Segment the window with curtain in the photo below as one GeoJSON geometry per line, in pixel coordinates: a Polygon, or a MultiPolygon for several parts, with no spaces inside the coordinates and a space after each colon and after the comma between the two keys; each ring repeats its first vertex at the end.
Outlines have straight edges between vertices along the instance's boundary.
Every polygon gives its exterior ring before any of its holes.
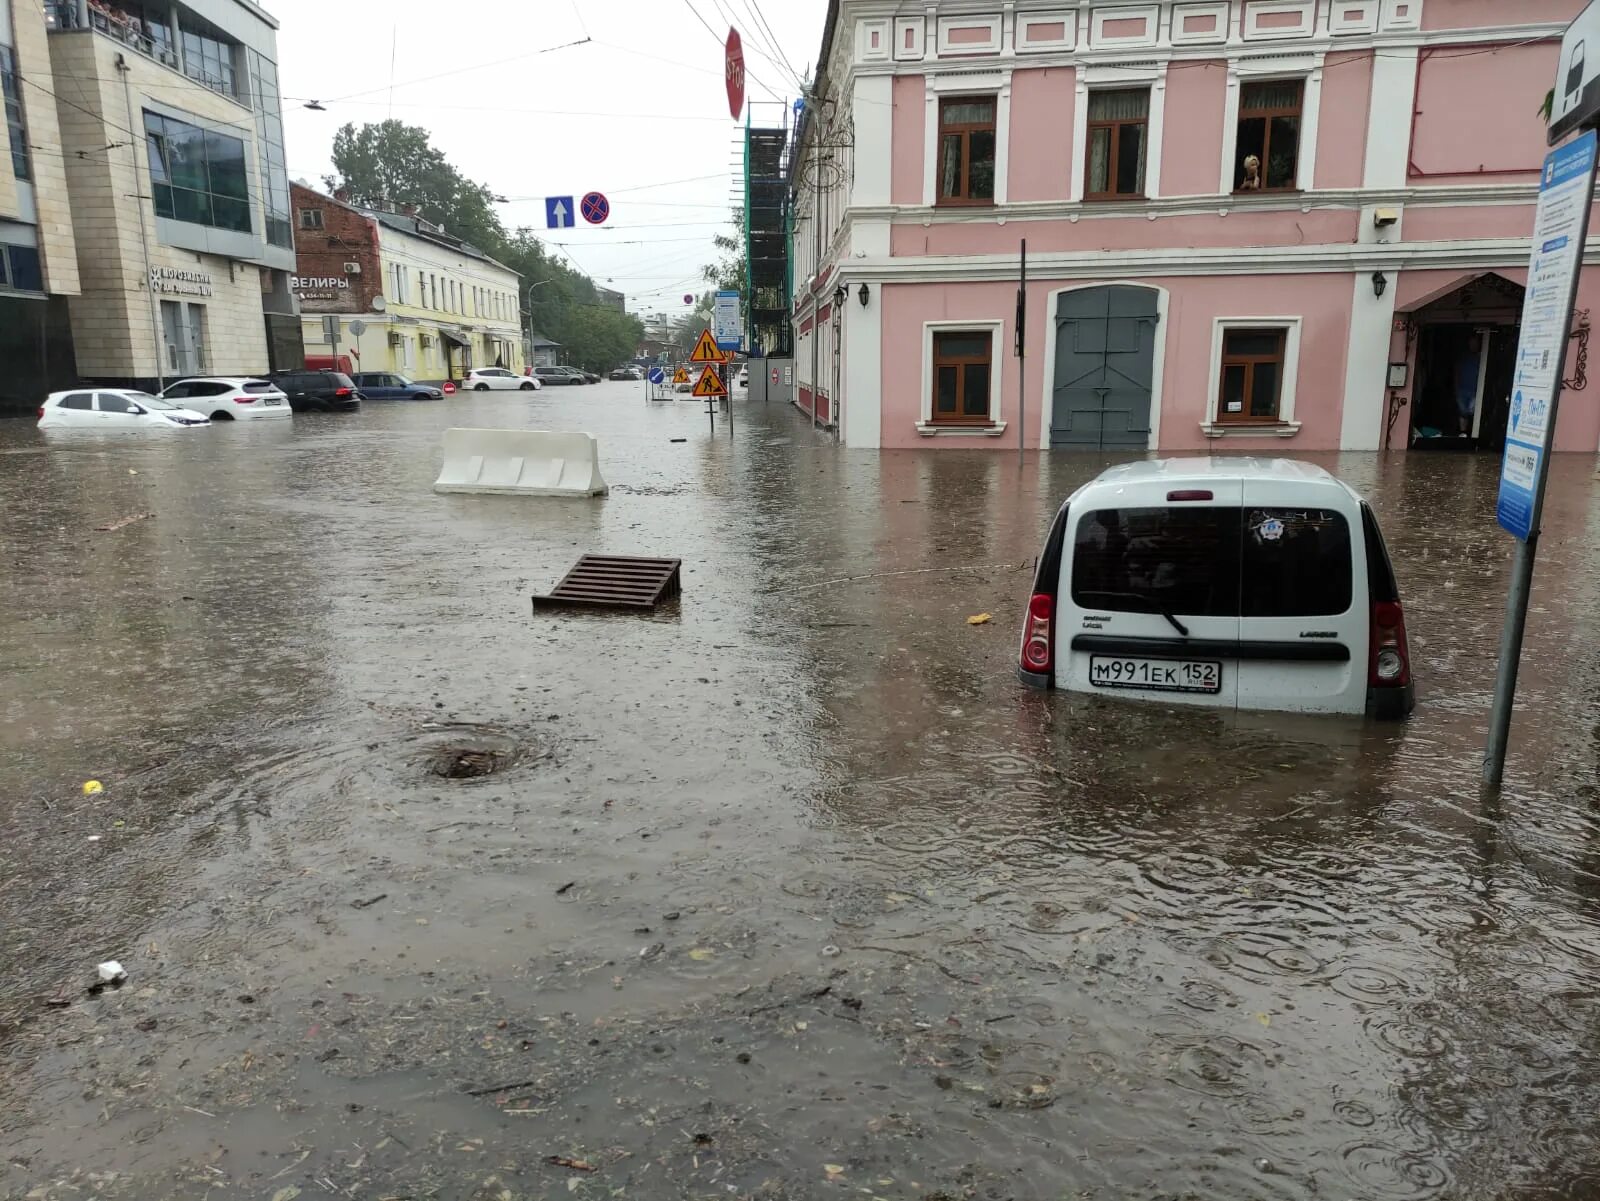
{"type": "Polygon", "coordinates": [[[157,216],[246,233],[252,230],[244,141],[145,110],[144,115],[147,155],[153,188],[154,205],[157,216]]]}
{"type": "Polygon", "coordinates": [[[942,204],[992,203],[994,198],[996,151],[996,100],[991,97],[949,97],[940,101],[939,159],[937,167],[939,174],[938,202],[942,204]]]}
{"type": "Polygon", "coordinates": [[[1280,421],[1280,403],[1285,352],[1286,330],[1279,328],[1233,328],[1224,330],[1219,392],[1216,419],[1220,423],[1269,423],[1280,421]]]}
{"type": "Polygon", "coordinates": [[[1086,198],[1105,199],[1143,196],[1145,191],[1146,158],[1150,92],[1148,88],[1094,91],[1090,93],[1087,129],[1086,198]]]}
{"type": "Polygon", "coordinates": [[[1298,173],[1298,145],[1302,120],[1303,82],[1297,79],[1247,83],[1241,88],[1235,171],[1235,191],[1287,190],[1296,188],[1298,173]]]}
{"type": "Polygon", "coordinates": [[[992,334],[986,330],[971,331],[935,331],[933,339],[933,392],[930,423],[953,425],[988,425],[991,421],[990,406],[992,350],[992,334]]]}
{"type": "Polygon", "coordinates": [[[31,162],[21,104],[20,89],[14,53],[10,47],[0,44],[0,102],[3,102],[5,121],[8,133],[12,168],[15,178],[26,181],[31,179],[31,162]]]}

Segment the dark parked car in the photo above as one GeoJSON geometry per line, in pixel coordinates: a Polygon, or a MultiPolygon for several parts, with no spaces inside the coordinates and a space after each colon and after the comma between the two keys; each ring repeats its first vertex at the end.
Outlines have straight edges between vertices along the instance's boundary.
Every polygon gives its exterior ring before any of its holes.
{"type": "Polygon", "coordinates": [[[419,400],[442,399],[444,394],[440,389],[428,385],[415,383],[403,375],[379,372],[365,372],[352,375],[351,379],[363,398],[371,400],[399,400],[410,399],[419,400]]]}
{"type": "Polygon", "coordinates": [[[540,366],[534,368],[534,374],[546,386],[557,386],[580,385],[586,382],[582,374],[574,369],[557,366],[540,366]]]}
{"type": "Polygon", "coordinates": [[[291,408],[295,412],[315,411],[340,412],[357,411],[360,406],[361,397],[350,377],[340,372],[323,371],[292,371],[277,373],[271,377],[287,397],[291,408]]]}

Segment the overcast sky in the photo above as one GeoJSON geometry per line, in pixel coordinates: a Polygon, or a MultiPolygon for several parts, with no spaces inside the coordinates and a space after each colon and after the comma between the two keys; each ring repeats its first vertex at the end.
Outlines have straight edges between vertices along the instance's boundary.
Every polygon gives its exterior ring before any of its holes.
{"type": "Polygon", "coordinates": [[[737,126],[727,112],[721,46],[731,23],[744,43],[757,124],[778,122],[777,100],[792,102],[819,46],[827,0],[397,0],[264,0],[281,25],[278,42],[290,176],[321,188],[335,132],[342,125],[394,118],[427,128],[434,143],[462,173],[511,199],[500,211],[507,228],[528,225],[598,283],[626,292],[630,310],[682,311],[682,294],[700,289],[699,268],[714,257],[711,236],[727,228],[739,181],[737,126]],[[558,232],[545,229],[544,196],[581,196],[592,189],[605,193],[613,206],[608,228],[578,225],[558,232]],[[310,99],[321,100],[327,112],[306,111],[310,99]]]}

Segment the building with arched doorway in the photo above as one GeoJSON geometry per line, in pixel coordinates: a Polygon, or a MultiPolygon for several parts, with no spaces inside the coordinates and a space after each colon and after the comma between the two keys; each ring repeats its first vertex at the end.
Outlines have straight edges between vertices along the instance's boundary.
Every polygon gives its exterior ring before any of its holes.
{"type": "MultiPolygon", "coordinates": [[[[1538,108],[1555,76],[1561,34],[1583,0],[1164,0],[1149,2],[939,0],[909,15],[861,0],[833,0],[815,90],[793,144],[798,404],[838,429],[846,445],[1190,451],[1498,450],[1502,437],[1546,133],[1538,108]],[[1022,242],[1026,242],[1025,359],[1016,358],[1022,242]]],[[[1554,439],[1558,450],[1600,448],[1600,410],[1566,405],[1554,439]]],[[[1587,311],[1600,297],[1600,276],[1591,272],[1582,289],[1567,378],[1586,384],[1587,311]]]]}

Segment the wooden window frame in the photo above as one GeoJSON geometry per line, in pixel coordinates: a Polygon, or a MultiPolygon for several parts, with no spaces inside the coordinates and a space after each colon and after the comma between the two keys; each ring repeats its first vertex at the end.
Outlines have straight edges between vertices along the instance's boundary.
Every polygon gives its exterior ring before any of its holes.
{"type": "Polygon", "coordinates": [[[947,328],[932,330],[931,349],[931,384],[928,425],[942,427],[987,427],[993,425],[994,396],[990,394],[988,407],[983,415],[967,415],[958,411],[955,415],[941,415],[937,407],[940,368],[949,366],[957,369],[956,399],[959,411],[965,391],[964,386],[967,370],[979,369],[985,374],[991,394],[993,390],[993,370],[995,350],[995,334],[992,328],[947,328]],[[988,341],[988,352],[981,359],[974,356],[941,357],[939,346],[942,337],[958,338],[983,336],[988,341]]]}
{"type": "Polygon", "coordinates": [[[1232,194],[1249,196],[1259,193],[1278,194],[1299,192],[1300,156],[1303,149],[1305,120],[1306,79],[1297,76],[1292,78],[1250,79],[1241,81],[1239,93],[1239,111],[1236,119],[1234,143],[1234,174],[1236,179],[1232,194]],[[1297,119],[1295,177],[1291,183],[1274,187],[1265,186],[1267,165],[1270,161],[1272,123],[1274,118],[1290,116],[1297,119]],[[1243,190],[1239,178],[1242,173],[1242,156],[1239,151],[1240,141],[1239,133],[1244,121],[1265,119],[1261,158],[1263,187],[1249,191],[1243,190]],[[1292,82],[1298,87],[1298,101],[1293,107],[1281,106],[1263,109],[1247,109],[1245,103],[1246,93],[1253,87],[1268,87],[1292,82]]]}
{"type": "Polygon", "coordinates": [[[325,229],[324,216],[322,210],[315,208],[301,208],[298,215],[299,219],[299,228],[311,231],[321,231],[325,229]]]}
{"type": "Polygon", "coordinates": [[[1139,120],[1087,118],[1084,153],[1084,200],[1122,202],[1148,199],[1148,176],[1150,165],[1150,139],[1151,109],[1155,102],[1154,89],[1148,85],[1093,89],[1085,103],[1092,105],[1093,91],[1119,92],[1146,91],[1148,98],[1145,116],[1139,120]],[[1145,184],[1138,192],[1122,193],[1113,191],[1097,192],[1091,190],[1094,132],[1099,129],[1110,129],[1107,181],[1113,184],[1118,174],[1120,147],[1119,129],[1129,125],[1141,125],[1145,130],[1140,144],[1144,159],[1145,184]]]}
{"type": "Polygon", "coordinates": [[[999,114],[999,97],[993,93],[939,96],[937,109],[938,117],[933,168],[936,207],[994,207],[995,198],[970,198],[971,134],[988,131],[995,137],[994,164],[996,173],[993,189],[998,190],[999,142],[998,118],[999,114]],[[960,134],[962,139],[960,195],[953,197],[939,196],[942,183],[942,148],[946,134],[960,134]],[[988,122],[967,122],[948,124],[945,119],[946,106],[969,103],[989,103],[992,115],[988,122]]]}
{"type": "Polygon", "coordinates": [[[1288,364],[1288,331],[1284,326],[1228,326],[1222,330],[1220,365],[1217,390],[1214,400],[1216,425],[1279,426],[1287,421],[1283,415],[1286,371],[1288,364]],[[1274,410],[1271,416],[1251,415],[1256,365],[1273,362],[1278,368],[1277,394],[1274,400],[1274,410]],[[1277,339],[1276,355],[1254,354],[1228,354],[1227,345],[1229,335],[1271,335],[1277,339]],[[1243,395],[1243,408],[1239,414],[1227,413],[1224,400],[1228,368],[1241,366],[1245,368],[1245,385],[1243,395]]]}

